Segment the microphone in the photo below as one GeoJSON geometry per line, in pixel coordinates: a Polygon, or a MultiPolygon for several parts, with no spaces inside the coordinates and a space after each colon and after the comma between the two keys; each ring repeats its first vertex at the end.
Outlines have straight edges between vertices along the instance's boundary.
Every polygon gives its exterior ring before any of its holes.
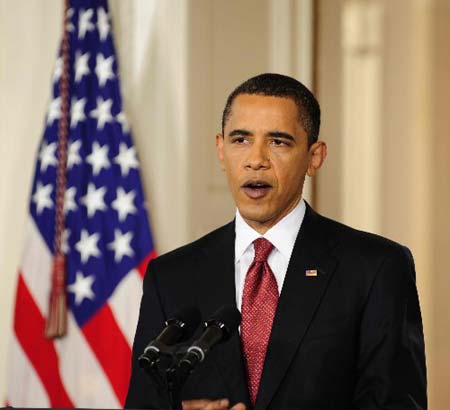
{"type": "Polygon", "coordinates": [[[165,322],[165,327],[157,337],[157,338],[150,342],[144,350],[143,354],[138,358],[138,362],[141,368],[146,369],[153,368],[159,361],[161,351],[165,351],[167,347],[187,340],[192,336],[201,321],[201,315],[199,310],[194,307],[184,307],[180,309],[170,318],[165,322]]]}
{"type": "Polygon", "coordinates": [[[204,324],[204,330],[200,338],[193,342],[179,362],[178,366],[181,372],[181,380],[185,379],[195,368],[199,363],[203,361],[209,350],[217,344],[229,339],[231,335],[239,326],[241,319],[241,315],[239,311],[235,306],[225,305],[216,311],[204,324]]]}

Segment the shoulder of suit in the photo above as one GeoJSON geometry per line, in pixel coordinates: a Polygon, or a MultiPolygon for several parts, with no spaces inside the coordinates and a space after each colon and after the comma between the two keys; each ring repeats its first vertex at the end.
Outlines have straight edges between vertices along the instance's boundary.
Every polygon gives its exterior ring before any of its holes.
{"type": "Polygon", "coordinates": [[[356,229],[342,223],[323,216],[313,211],[315,220],[317,225],[322,232],[326,232],[326,235],[337,240],[341,248],[345,248],[350,252],[357,252],[363,254],[380,254],[405,257],[413,259],[411,253],[407,247],[399,243],[380,235],[356,229]]]}
{"type": "Polygon", "coordinates": [[[183,264],[183,262],[188,262],[193,258],[197,256],[201,250],[210,246],[215,243],[226,235],[234,235],[234,220],[225,225],[214,230],[190,243],[187,244],[159,256],[151,262],[155,265],[163,264],[166,265],[170,265],[174,263],[178,265],[183,264]]]}

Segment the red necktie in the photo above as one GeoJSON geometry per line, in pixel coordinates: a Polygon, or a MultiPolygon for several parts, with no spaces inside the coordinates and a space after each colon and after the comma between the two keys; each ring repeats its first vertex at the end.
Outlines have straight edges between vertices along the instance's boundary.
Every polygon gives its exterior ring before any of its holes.
{"type": "Polygon", "coordinates": [[[273,245],[267,240],[263,238],[258,238],[254,243],[255,257],[247,272],[243,292],[241,314],[242,314],[241,327],[241,336],[243,352],[247,367],[248,386],[251,400],[253,405],[255,404],[262,372],[268,343],[271,331],[279,296],[275,277],[267,261],[269,255],[273,249],[273,245]]]}

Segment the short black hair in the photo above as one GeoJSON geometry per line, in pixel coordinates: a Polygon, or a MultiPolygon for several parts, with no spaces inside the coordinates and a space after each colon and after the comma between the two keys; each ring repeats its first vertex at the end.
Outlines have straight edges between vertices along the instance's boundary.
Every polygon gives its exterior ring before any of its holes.
{"type": "Polygon", "coordinates": [[[296,104],[298,108],[300,122],[302,125],[308,137],[308,145],[311,146],[318,138],[320,127],[320,106],[317,100],[310,90],[297,80],[291,77],[284,75],[272,73],[264,73],[251,78],[239,85],[228,97],[222,116],[222,134],[224,134],[225,125],[230,115],[233,102],[238,95],[245,94],[282,97],[292,99],[296,104]]]}

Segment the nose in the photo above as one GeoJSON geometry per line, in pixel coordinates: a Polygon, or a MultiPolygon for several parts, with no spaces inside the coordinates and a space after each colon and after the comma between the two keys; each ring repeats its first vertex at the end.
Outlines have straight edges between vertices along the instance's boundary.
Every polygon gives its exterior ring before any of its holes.
{"type": "Polygon", "coordinates": [[[265,141],[261,141],[255,140],[251,145],[249,149],[246,163],[246,167],[250,169],[257,170],[263,168],[268,168],[270,163],[269,156],[268,148],[265,141]]]}

